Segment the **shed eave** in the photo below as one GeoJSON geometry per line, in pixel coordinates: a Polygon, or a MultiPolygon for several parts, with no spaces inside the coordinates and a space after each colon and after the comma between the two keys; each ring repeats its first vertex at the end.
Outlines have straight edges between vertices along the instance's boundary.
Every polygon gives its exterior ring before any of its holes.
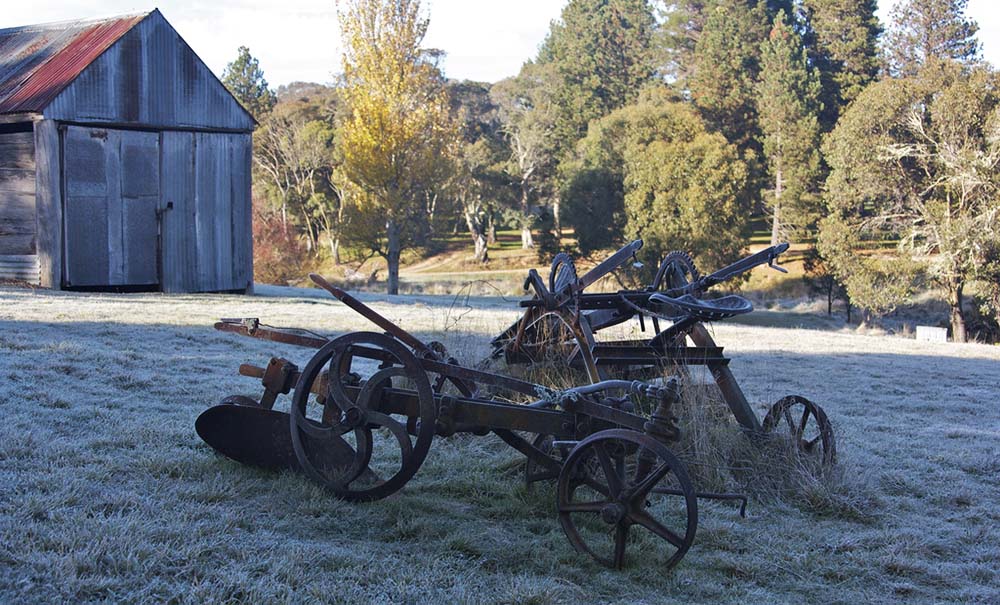
{"type": "Polygon", "coordinates": [[[44,116],[38,112],[15,112],[17,113],[0,114],[0,124],[6,124],[28,122],[35,122],[44,119],[44,116]]]}

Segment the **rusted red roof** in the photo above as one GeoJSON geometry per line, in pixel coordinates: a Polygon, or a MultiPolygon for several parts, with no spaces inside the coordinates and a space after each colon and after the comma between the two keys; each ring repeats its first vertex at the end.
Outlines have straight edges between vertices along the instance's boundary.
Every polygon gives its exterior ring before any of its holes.
{"type": "Polygon", "coordinates": [[[127,32],[150,13],[143,13],[99,20],[65,22],[0,29],[0,113],[40,112],[88,66],[127,32]]]}

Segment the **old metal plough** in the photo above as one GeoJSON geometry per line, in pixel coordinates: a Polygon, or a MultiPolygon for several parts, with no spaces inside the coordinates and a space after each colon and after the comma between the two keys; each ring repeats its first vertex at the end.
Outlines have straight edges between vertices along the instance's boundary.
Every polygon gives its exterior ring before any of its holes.
{"type": "Polygon", "coordinates": [[[665,445],[678,436],[672,408],[679,396],[676,380],[659,386],[638,381],[610,380],[560,391],[521,380],[461,366],[439,344],[423,342],[316,275],[314,281],[385,331],[352,333],[329,339],[312,333],[268,327],[253,319],[224,320],[215,325],[219,330],[318,350],[302,369],[287,359],[272,358],[266,367],[240,366],[240,374],[260,379],[265,391],[259,400],[236,395],[202,413],[196,425],[199,436],[223,454],[240,462],[267,468],[300,470],[345,500],[362,502],[384,498],[400,490],[419,470],[435,437],[466,433],[484,435],[491,432],[532,461],[531,480],[556,479],[559,522],[575,547],[609,566],[622,566],[630,532],[642,528],[662,540],[668,549],[666,565],[674,565],[691,546],[697,526],[697,497],[742,498],[731,494],[700,494],[694,489],[682,462],[665,445]],[[278,396],[292,394],[289,413],[273,409],[278,396]],[[524,403],[510,402],[519,395],[524,403]]]}
{"type": "MultiPolygon", "coordinates": [[[[259,399],[233,395],[202,413],[195,424],[199,435],[219,452],[242,463],[268,468],[301,471],[340,498],[354,502],[376,501],[398,492],[419,471],[435,438],[459,434],[494,435],[526,457],[527,481],[556,480],[556,508],[561,526],[574,547],[610,567],[621,568],[634,532],[647,531],[665,547],[664,567],[676,565],[693,543],[698,519],[698,498],[741,501],[741,515],[747,499],[739,494],[697,492],[683,463],[668,447],[680,437],[673,408],[681,394],[676,378],[648,382],[602,375],[603,350],[590,345],[593,383],[562,390],[460,365],[440,343],[422,341],[319,276],[310,275],[314,282],[379,328],[383,332],[352,332],[334,338],[302,330],[269,327],[256,319],[227,319],[214,325],[218,330],[317,350],[303,367],[283,358],[272,358],[265,367],[242,364],[239,373],[260,380],[264,390],[259,399]],[[292,395],[288,413],[274,409],[279,396],[292,395]]],[[[579,344],[590,342],[582,325],[611,325],[626,312],[617,305],[595,307],[600,315],[584,315],[588,277],[577,279],[570,258],[563,256],[553,265],[552,288],[538,288],[524,319],[513,327],[517,347],[500,346],[510,358],[552,344],[543,338],[539,322],[548,313],[558,313],[579,344]]],[[[676,308],[705,320],[703,304],[685,299],[694,289],[680,293],[671,285],[663,292],[677,299],[676,308]]],[[[653,367],[660,363],[648,353],[629,351],[629,366],[653,367]]],[[[609,271],[635,252],[626,248],[601,265],[609,271]]],[[[722,358],[714,343],[704,342],[697,354],[722,358]]],[[[737,307],[720,301],[711,307],[722,315],[737,307]]],[[[660,339],[665,346],[677,348],[677,337],[660,339]]],[[[796,399],[777,418],[790,417],[796,399]]],[[[692,352],[681,352],[671,359],[688,359],[692,352]]],[[[815,416],[823,412],[802,398],[815,416]]],[[[645,305],[626,294],[629,304],[645,305]]],[[[651,348],[656,355],[666,349],[657,345],[651,348]]],[[[701,324],[678,321],[690,329],[701,324]]],[[[747,405],[746,413],[760,426],[747,405]]]]}

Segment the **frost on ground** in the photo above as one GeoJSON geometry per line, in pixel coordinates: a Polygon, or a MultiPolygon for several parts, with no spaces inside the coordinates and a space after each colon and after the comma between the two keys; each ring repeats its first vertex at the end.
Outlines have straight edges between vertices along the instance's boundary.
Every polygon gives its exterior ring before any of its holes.
{"type": "MultiPolygon", "coordinates": [[[[364,506],[339,502],[303,477],[252,470],[216,456],[194,433],[195,416],[226,394],[257,395],[255,381],[235,375],[239,363],[263,364],[274,353],[304,364],[310,352],[215,332],[210,325],[220,317],[256,316],[275,326],[298,326],[329,334],[372,327],[331,298],[71,294],[0,288],[0,602],[288,602],[727,603],[1000,602],[1000,385],[1000,348],[977,345],[939,345],[842,333],[719,323],[714,329],[748,398],[762,409],[785,394],[800,393],[824,405],[835,426],[842,471],[835,485],[805,489],[797,498],[755,498],[744,520],[729,503],[701,502],[696,544],[674,571],[662,572],[655,544],[633,552],[626,571],[613,572],[572,551],[555,518],[553,486],[523,487],[516,455],[492,437],[438,439],[417,477],[396,497],[364,506]]],[[[365,295],[362,299],[422,338],[443,340],[457,357],[471,363],[486,355],[489,338],[517,316],[516,303],[496,299],[398,298],[365,295]]]]}

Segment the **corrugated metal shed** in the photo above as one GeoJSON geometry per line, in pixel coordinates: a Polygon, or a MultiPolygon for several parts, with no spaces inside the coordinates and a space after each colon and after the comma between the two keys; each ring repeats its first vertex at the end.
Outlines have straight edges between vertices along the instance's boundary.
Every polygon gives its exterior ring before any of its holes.
{"type": "Polygon", "coordinates": [[[0,29],[0,113],[40,112],[88,66],[127,32],[149,14],[144,13],[101,20],[66,22],[0,29]]]}
{"type": "Polygon", "coordinates": [[[12,277],[55,288],[144,288],[169,292],[242,291],[252,289],[252,248],[250,189],[251,139],[255,121],[156,9],[148,13],[106,19],[27,26],[0,30],[0,278],[12,277]]]}

